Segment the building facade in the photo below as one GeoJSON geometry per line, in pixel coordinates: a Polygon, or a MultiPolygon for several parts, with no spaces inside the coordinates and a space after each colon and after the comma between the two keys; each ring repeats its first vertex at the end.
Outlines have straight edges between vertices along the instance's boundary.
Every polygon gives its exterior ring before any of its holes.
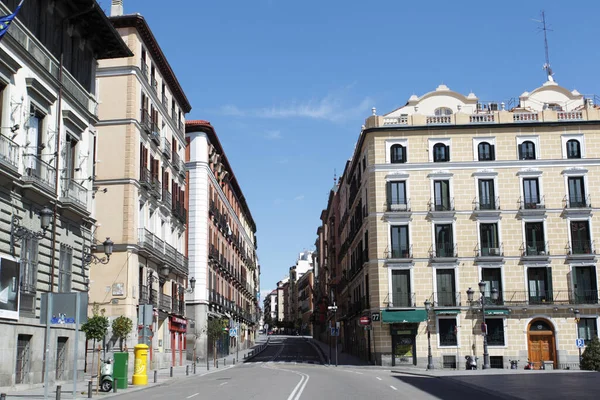
{"type": "Polygon", "coordinates": [[[405,106],[379,117],[374,110],[361,132],[356,150],[339,183],[340,241],[339,261],[342,268],[344,299],[339,299],[344,349],[384,365],[412,364],[426,367],[430,338],[434,368],[464,368],[464,356],[475,355],[483,364],[483,331],[487,331],[487,339],[491,368],[508,368],[510,359],[531,360],[537,368],[578,368],[577,337],[587,341],[598,334],[598,284],[595,238],[598,234],[592,189],[600,183],[596,146],[600,124],[600,111],[592,99],[562,87],[550,78],[543,86],[506,102],[482,102],[472,93],[465,96],[442,86],[420,97],[412,96],[405,106]],[[371,330],[362,329],[358,323],[359,316],[371,316],[371,330]]]}
{"type": "Polygon", "coordinates": [[[184,159],[185,143],[184,114],[189,112],[191,107],[173,71],[143,16],[139,14],[123,15],[123,2],[116,0],[112,3],[110,20],[135,56],[101,61],[96,74],[100,97],[95,187],[99,190],[96,199],[96,214],[100,225],[95,233],[99,238],[110,237],[114,243],[114,253],[107,265],[92,269],[90,289],[90,303],[101,303],[109,319],[123,315],[132,319],[135,327],[141,326],[143,321],[138,321],[138,309],[140,305],[153,305],[154,315],[151,322],[145,320],[145,332],[135,330],[129,337],[127,343],[130,349],[142,339],[150,346],[151,368],[162,368],[172,365],[182,365],[185,358],[185,337],[186,329],[184,293],[188,288],[188,263],[185,237],[187,221],[187,214],[184,198],[188,188],[184,159]]]}
{"type": "Polygon", "coordinates": [[[297,286],[298,288],[298,304],[299,321],[298,332],[302,335],[313,336],[313,311],[314,303],[313,305],[314,295],[314,274],[311,268],[307,272],[300,276],[297,286]]]}
{"type": "Polygon", "coordinates": [[[186,129],[187,147],[186,161],[189,172],[189,187],[188,196],[190,228],[188,234],[190,265],[190,275],[196,278],[196,290],[186,297],[188,315],[194,322],[194,327],[187,333],[188,359],[204,359],[215,356],[212,352],[215,347],[219,357],[236,350],[251,347],[254,343],[260,316],[259,300],[260,286],[260,267],[258,263],[256,226],[244,196],[214,129],[208,121],[188,121],[186,129]],[[224,319],[230,329],[214,342],[206,334],[207,326],[212,319],[224,319]]]}
{"type": "MultiPolygon", "coordinates": [[[[51,327],[50,343],[45,343],[45,326],[40,324],[41,293],[86,292],[91,269],[88,261],[94,242],[93,188],[97,111],[95,72],[97,60],[131,56],[130,52],[95,1],[74,2],[41,0],[36,2],[25,2],[0,43],[0,202],[0,329],[3,339],[0,345],[0,388],[11,387],[23,388],[43,382],[43,366],[47,365],[49,383],[71,380],[74,367],[81,373],[84,367],[84,334],[79,337],[79,347],[75,348],[74,323],[51,327]]],[[[7,15],[14,11],[19,1],[9,0],[0,3],[0,14],[7,15]]]]}

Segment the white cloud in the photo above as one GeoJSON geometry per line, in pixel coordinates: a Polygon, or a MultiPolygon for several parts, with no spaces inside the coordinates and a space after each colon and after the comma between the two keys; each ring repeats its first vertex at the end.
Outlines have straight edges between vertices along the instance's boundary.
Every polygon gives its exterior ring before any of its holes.
{"type": "Polygon", "coordinates": [[[251,117],[269,119],[296,118],[303,118],[325,120],[333,122],[340,122],[359,117],[364,117],[368,112],[373,103],[369,97],[366,97],[357,104],[350,105],[344,100],[348,97],[341,94],[331,94],[319,99],[314,99],[300,102],[296,101],[286,104],[268,107],[250,109],[244,110],[234,105],[226,105],[220,108],[218,112],[224,115],[238,117],[251,117]]]}
{"type": "Polygon", "coordinates": [[[276,140],[281,139],[281,132],[278,130],[270,130],[272,131],[267,131],[265,135],[265,138],[271,140],[276,140]]]}
{"type": "Polygon", "coordinates": [[[300,201],[304,200],[305,196],[303,195],[298,195],[300,196],[296,196],[294,199],[294,201],[300,201]]]}

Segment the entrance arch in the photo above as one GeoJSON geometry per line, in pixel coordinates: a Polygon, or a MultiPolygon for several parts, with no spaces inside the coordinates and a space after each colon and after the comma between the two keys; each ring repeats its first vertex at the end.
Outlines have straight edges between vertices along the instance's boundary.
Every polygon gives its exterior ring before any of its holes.
{"type": "Polygon", "coordinates": [[[542,369],[544,361],[552,361],[556,370],[557,365],[555,333],[553,326],[547,319],[541,318],[536,318],[530,322],[527,329],[528,335],[528,353],[529,361],[534,362],[534,369],[542,369]]]}

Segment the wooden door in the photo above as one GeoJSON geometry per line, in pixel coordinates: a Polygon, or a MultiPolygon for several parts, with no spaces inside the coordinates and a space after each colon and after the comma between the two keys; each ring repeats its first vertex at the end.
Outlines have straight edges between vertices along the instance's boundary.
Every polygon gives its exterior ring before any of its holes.
{"type": "Polygon", "coordinates": [[[542,366],[544,361],[551,361],[556,362],[554,352],[554,339],[551,334],[547,335],[545,334],[543,335],[531,335],[529,338],[529,360],[534,363],[534,368],[539,370],[542,366]]]}

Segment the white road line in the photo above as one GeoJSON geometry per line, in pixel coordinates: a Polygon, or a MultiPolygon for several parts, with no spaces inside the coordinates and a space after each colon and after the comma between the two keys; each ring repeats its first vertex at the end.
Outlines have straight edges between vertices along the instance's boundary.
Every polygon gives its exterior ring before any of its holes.
{"type": "Polygon", "coordinates": [[[364,373],[360,372],[354,371],[357,375],[358,374],[362,375],[364,373]]]}
{"type": "Polygon", "coordinates": [[[397,388],[391,385],[390,386],[393,390],[397,391],[397,388]]]}
{"type": "Polygon", "coordinates": [[[380,381],[382,380],[382,378],[378,377],[375,378],[380,381]]]}
{"type": "Polygon", "coordinates": [[[224,382],[219,385],[220,386],[222,386],[227,384],[229,382],[224,382]]]}
{"type": "Polygon", "coordinates": [[[191,395],[185,398],[189,399],[194,397],[200,394],[198,393],[194,393],[196,394],[191,395]]]}

